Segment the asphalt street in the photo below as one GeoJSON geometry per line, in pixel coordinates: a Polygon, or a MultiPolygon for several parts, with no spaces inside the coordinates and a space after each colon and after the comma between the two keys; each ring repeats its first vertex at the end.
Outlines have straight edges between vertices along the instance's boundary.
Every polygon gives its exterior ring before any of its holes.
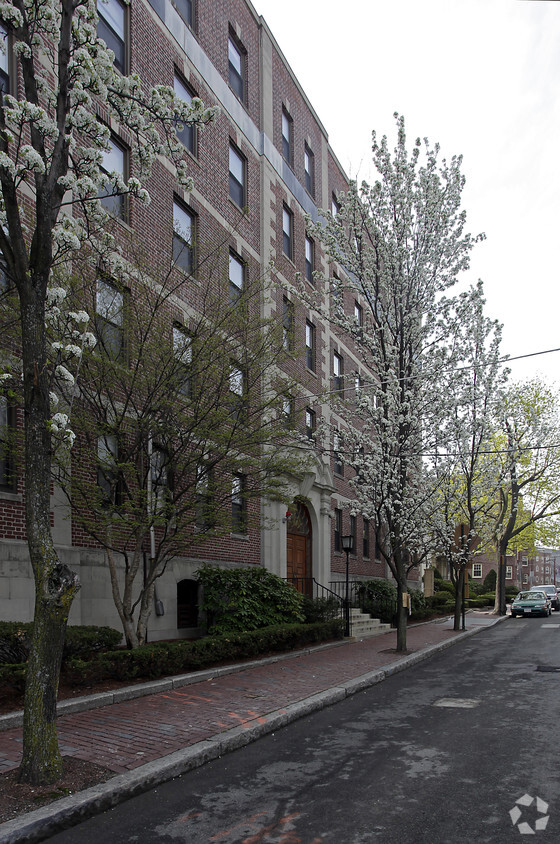
{"type": "Polygon", "coordinates": [[[560,777],[557,766],[560,695],[560,616],[547,619],[510,619],[370,688],[295,723],[49,839],[54,844],[96,844],[103,839],[115,842],[174,842],[236,844],[360,844],[461,844],[467,842],[502,844],[525,840],[528,834],[539,844],[556,844],[560,839],[560,777]]]}

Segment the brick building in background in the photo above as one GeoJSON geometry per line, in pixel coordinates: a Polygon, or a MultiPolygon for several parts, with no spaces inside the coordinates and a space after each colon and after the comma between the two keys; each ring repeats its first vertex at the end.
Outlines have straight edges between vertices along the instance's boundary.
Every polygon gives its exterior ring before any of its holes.
{"type": "MultiPolygon", "coordinates": [[[[350,338],[343,338],[283,286],[299,272],[307,285],[314,285],[314,271],[344,276],[343,267],[328,265],[319,244],[306,235],[304,214],[317,221],[320,207],[336,211],[338,193],[346,188],[347,178],[329,145],[326,132],[263,19],[247,0],[135,0],[127,7],[118,0],[99,4],[99,34],[115,52],[116,62],[124,72],[137,72],[148,85],[170,84],[182,99],[198,96],[208,105],[220,105],[218,122],[202,133],[189,128],[180,133],[195,186],[191,194],[182,193],[165,164],[159,163],[147,185],[152,201],[147,208],[134,201],[112,209],[126,232],[132,231],[156,257],[166,258],[176,246],[178,232],[191,231],[193,245],[187,251],[188,260],[194,262],[193,249],[210,251],[212,243],[227,244],[230,286],[241,286],[246,272],[265,278],[273,261],[273,295],[263,303],[264,315],[277,319],[293,349],[293,373],[305,385],[300,395],[286,398],[300,404],[302,430],[314,455],[311,468],[293,486],[294,513],[278,502],[260,501],[261,525],[238,529],[232,507],[232,533],[175,558],[158,581],[157,596],[162,615],[152,614],[148,634],[149,640],[194,634],[197,625],[195,572],[202,562],[231,566],[243,564],[262,565],[282,577],[313,578],[325,585],[344,578],[346,559],[340,542],[343,534],[353,534],[355,551],[350,558],[351,577],[386,577],[385,566],[376,559],[373,525],[351,513],[352,493],[336,433],[326,448],[316,450],[313,433],[322,418],[344,431],[344,418],[335,418],[318,397],[324,389],[350,390],[361,368],[350,338]]],[[[79,573],[82,587],[73,605],[69,623],[119,625],[103,552],[82,535],[58,489],[53,485],[52,508],[53,535],[62,560],[79,573]]],[[[29,620],[33,612],[33,587],[25,540],[21,477],[5,455],[0,466],[0,614],[3,619],[29,620]]],[[[111,169],[128,169],[126,127],[112,125],[111,169]]],[[[0,406],[0,425],[4,431],[19,423],[5,401],[0,406]]],[[[344,294],[344,308],[360,322],[363,310],[354,295],[344,294]]],[[[9,79],[9,60],[2,73],[9,79]]]]}

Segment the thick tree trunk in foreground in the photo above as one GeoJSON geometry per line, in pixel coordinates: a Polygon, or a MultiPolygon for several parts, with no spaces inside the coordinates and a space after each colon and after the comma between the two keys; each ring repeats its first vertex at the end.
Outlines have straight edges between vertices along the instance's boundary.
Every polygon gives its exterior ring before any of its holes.
{"type": "Polygon", "coordinates": [[[18,777],[19,781],[37,785],[55,782],[62,768],[56,729],[56,704],[66,625],[72,601],[79,586],[77,575],[60,563],[53,545],[50,518],[50,498],[52,453],[48,370],[45,353],[44,293],[35,296],[37,288],[46,289],[46,279],[20,292],[24,386],[25,430],[25,486],[26,526],[30,558],[35,580],[35,604],[33,633],[27,669],[23,733],[23,755],[18,777]]]}
{"type": "Polygon", "coordinates": [[[407,648],[407,634],[408,612],[407,607],[403,606],[403,595],[406,591],[406,587],[404,588],[398,583],[397,588],[397,646],[396,650],[399,652],[406,652],[407,648]]]}

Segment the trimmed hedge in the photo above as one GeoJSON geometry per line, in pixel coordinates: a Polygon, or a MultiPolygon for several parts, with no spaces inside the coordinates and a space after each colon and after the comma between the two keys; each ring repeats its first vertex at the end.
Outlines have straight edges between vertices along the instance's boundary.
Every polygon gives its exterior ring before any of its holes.
{"type": "MultiPolygon", "coordinates": [[[[63,661],[73,658],[86,658],[93,654],[116,648],[122,640],[122,632],[109,627],[71,625],[66,628],[65,640],[63,654],[63,661]]],[[[33,623],[9,622],[0,622],[0,664],[9,664],[26,662],[28,658],[30,641],[32,633],[33,623]]]]}
{"type": "MultiPolygon", "coordinates": [[[[62,668],[62,680],[75,685],[86,685],[108,680],[126,681],[141,678],[152,679],[200,670],[220,663],[257,657],[264,654],[287,651],[343,637],[343,625],[339,618],[328,621],[311,624],[279,625],[248,632],[215,635],[201,639],[151,643],[134,650],[120,650],[97,654],[90,660],[74,657],[67,659],[62,668]]],[[[0,682],[22,691],[24,685],[26,664],[0,666],[0,682]]]]}

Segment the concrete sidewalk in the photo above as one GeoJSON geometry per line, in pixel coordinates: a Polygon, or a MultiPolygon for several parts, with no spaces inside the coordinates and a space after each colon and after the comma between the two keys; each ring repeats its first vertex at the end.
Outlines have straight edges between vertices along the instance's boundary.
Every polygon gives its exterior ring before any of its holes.
{"type": "MultiPolygon", "coordinates": [[[[439,651],[502,620],[486,612],[468,612],[465,632],[454,632],[451,619],[410,626],[407,636],[408,655],[395,654],[396,631],[357,641],[350,640],[300,652],[157,681],[60,703],[58,710],[58,734],[62,754],[97,763],[114,772],[116,776],[104,783],[56,802],[0,826],[0,844],[39,841],[61,829],[253,741],[309,713],[336,702],[422,660],[439,651]]],[[[21,713],[0,717],[0,772],[18,767],[21,756],[21,713]]]]}

